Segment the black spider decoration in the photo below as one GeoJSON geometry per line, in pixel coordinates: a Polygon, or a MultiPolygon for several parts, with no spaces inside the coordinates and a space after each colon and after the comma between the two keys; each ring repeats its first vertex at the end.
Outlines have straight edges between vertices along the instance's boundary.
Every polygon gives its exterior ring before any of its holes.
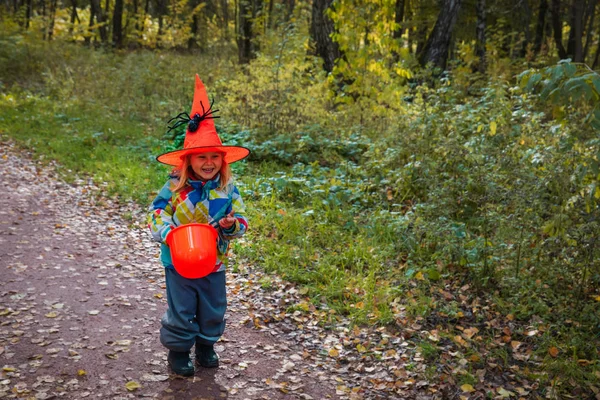
{"type": "Polygon", "coordinates": [[[200,100],[200,104],[202,108],[202,114],[196,113],[191,119],[186,112],[183,112],[174,117],[170,119],[167,123],[168,129],[167,133],[174,129],[175,129],[184,124],[188,124],[188,130],[191,134],[198,130],[200,124],[203,120],[210,119],[221,118],[213,114],[219,111],[218,109],[212,110],[213,101],[210,102],[208,110],[205,110],[203,103],[200,100]],[[168,125],[170,123],[175,120],[177,121],[172,125],[168,125]]]}

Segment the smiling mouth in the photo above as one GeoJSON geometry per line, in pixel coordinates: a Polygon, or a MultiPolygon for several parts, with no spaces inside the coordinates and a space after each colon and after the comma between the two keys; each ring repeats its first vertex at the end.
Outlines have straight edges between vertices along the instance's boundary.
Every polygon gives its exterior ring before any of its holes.
{"type": "Polygon", "coordinates": [[[212,168],[207,169],[205,168],[201,170],[205,173],[211,173],[216,169],[212,168]]]}

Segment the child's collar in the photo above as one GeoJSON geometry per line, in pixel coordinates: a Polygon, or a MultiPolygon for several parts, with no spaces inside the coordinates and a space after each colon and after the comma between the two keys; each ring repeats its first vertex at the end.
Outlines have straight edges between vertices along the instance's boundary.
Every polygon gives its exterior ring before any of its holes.
{"type": "Polygon", "coordinates": [[[220,175],[218,172],[213,179],[205,181],[201,179],[192,179],[192,177],[188,177],[188,182],[191,186],[195,188],[195,189],[205,187],[212,189],[217,188],[220,180],[220,175]]]}

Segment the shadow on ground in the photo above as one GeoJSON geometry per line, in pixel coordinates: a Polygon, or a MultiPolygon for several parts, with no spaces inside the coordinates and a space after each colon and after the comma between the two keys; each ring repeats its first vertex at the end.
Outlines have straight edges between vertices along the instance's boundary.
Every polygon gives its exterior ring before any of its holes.
{"type": "Polygon", "coordinates": [[[219,369],[214,369],[208,370],[202,369],[193,376],[188,378],[174,376],[173,374],[168,387],[160,393],[159,399],[164,400],[190,400],[213,399],[228,399],[227,389],[217,383],[215,378],[219,369]]]}

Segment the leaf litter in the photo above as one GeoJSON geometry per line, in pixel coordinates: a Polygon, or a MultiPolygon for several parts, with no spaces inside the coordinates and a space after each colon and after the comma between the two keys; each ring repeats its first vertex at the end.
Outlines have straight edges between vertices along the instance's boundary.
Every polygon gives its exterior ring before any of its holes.
{"type": "MultiPolygon", "coordinates": [[[[0,209],[4,221],[0,228],[2,282],[0,286],[0,358],[3,366],[0,377],[0,398],[133,398],[138,397],[177,398],[173,393],[188,393],[191,398],[253,398],[347,399],[388,398],[427,399],[524,398],[538,392],[538,384],[524,379],[519,363],[535,357],[528,338],[542,334],[547,327],[537,323],[523,328],[496,312],[493,305],[471,295],[467,287],[451,288],[430,294],[441,301],[458,303],[461,309],[451,325],[441,320],[438,312],[425,317],[408,317],[402,304],[397,304],[394,327],[358,326],[323,305],[311,305],[305,288],[299,288],[232,255],[238,272],[228,271],[228,326],[217,347],[222,363],[217,371],[199,370],[193,378],[184,379],[170,375],[166,365],[166,351],[158,341],[159,320],[166,307],[164,273],[159,265],[157,244],[151,242],[144,226],[145,211],[136,205],[105,194],[105,184],[81,179],[69,185],[58,179],[53,163],[40,164],[7,142],[0,144],[2,173],[0,177],[6,193],[14,193],[0,209]],[[510,366],[490,354],[490,348],[509,353],[510,366]],[[494,343],[483,343],[483,332],[495,332],[494,343]],[[126,214],[133,217],[129,221],[119,216],[126,214]],[[269,280],[268,290],[260,283],[269,280]]],[[[549,354],[555,358],[559,350],[551,347],[549,354]]]]}

